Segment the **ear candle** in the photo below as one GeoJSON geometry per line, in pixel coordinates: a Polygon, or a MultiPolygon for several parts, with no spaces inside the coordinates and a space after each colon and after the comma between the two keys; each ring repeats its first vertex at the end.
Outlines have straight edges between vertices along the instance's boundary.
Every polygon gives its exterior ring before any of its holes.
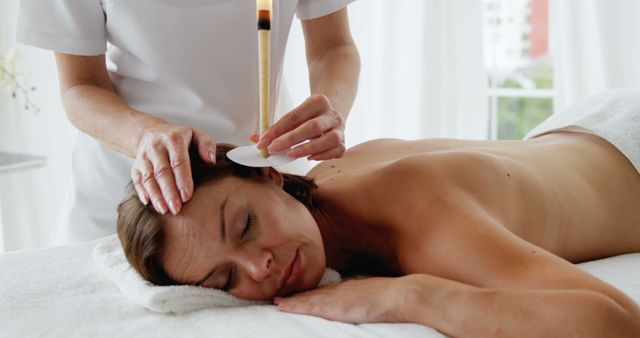
{"type": "MultiPolygon", "coordinates": [[[[259,133],[260,137],[268,128],[270,123],[270,33],[272,13],[272,0],[257,0],[258,39],[259,47],[259,116],[260,126],[259,133]]],[[[263,158],[267,158],[269,154],[266,148],[259,151],[263,158]]]]}

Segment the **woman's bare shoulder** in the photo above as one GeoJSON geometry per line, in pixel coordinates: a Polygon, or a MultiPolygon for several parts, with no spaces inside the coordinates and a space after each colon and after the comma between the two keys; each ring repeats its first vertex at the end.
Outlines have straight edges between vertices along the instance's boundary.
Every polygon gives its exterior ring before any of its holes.
{"type": "Polygon", "coordinates": [[[395,224],[399,231],[404,227],[412,227],[417,224],[430,224],[433,219],[437,218],[441,219],[444,214],[455,212],[454,208],[464,208],[466,204],[477,203],[477,191],[483,189],[482,184],[490,184],[483,180],[474,178],[483,171],[492,170],[492,163],[481,163],[487,160],[482,156],[474,154],[446,153],[430,153],[428,154],[416,154],[404,157],[372,171],[366,175],[358,175],[356,189],[366,190],[369,210],[376,210],[379,216],[390,224],[395,224]],[[473,164],[468,162],[478,162],[473,164]]]}
{"type": "Polygon", "coordinates": [[[393,148],[396,148],[405,141],[397,139],[377,139],[362,143],[348,149],[341,158],[328,160],[321,162],[312,168],[306,175],[312,178],[321,179],[339,172],[358,170],[372,165],[376,165],[388,160],[389,156],[393,156],[395,152],[393,148]]]}
{"type": "Polygon", "coordinates": [[[341,173],[357,171],[362,172],[366,172],[374,170],[380,170],[388,166],[393,166],[398,162],[408,164],[424,155],[428,154],[463,150],[465,148],[473,145],[475,141],[471,141],[448,139],[407,140],[388,138],[368,141],[349,148],[341,158],[324,161],[314,167],[307,175],[311,177],[320,179],[325,178],[339,172],[341,173]],[[406,158],[417,156],[413,159],[406,158]]]}

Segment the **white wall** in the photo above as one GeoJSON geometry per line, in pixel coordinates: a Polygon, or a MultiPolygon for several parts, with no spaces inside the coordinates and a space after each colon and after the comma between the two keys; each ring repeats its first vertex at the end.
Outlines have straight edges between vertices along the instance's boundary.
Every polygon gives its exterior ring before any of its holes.
{"type": "MultiPolygon", "coordinates": [[[[2,206],[3,233],[6,250],[24,249],[45,246],[63,199],[68,183],[71,146],[76,134],[75,129],[68,123],[59,99],[57,77],[52,52],[21,46],[22,56],[20,63],[30,66],[33,75],[29,83],[39,88],[32,95],[33,100],[40,106],[40,112],[25,111],[19,101],[11,100],[9,92],[0,91],[0,151],[21,152],[46,156],[48,160],[45,166],[37,169],[0,175],[0,195],[2,206]]],[[[4,46],[9,49],[13,44],[15,16],[18,0],[3,0],[0,6],[0,18],[3,28],[4,46]]]]}

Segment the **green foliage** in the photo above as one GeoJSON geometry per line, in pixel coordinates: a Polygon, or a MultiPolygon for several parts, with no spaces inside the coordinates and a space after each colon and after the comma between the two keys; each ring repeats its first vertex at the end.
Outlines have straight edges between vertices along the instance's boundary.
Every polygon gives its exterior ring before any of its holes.
{"type": "MultiPolygon", "coordinates": [[[[507,97],[499,97],[497,101],[498,135],[498,139],[521,139],[529,132],[553,113],[553,100],[549,98],[507,97]]],[[[551,67],[543,64],[528,70],[531,73],[529,77],[535,84],[535,88],[541,88],[548,89],[553,88],[553,71],[551,67]]],[[[502,88],[512,88],[519,89],[523,88],[521,82],[512,77],[508,77],[498,86],[502,88]]]]}
{"type": "Polygon", "coordinates": [[[525,135],[548,117],[553,111],[553,100],[549,98],[498,98],[498,139],[522,139],[525,135]]]}
{"type": "MultiPolygon", "coordinates": [[[[526,78],[534,83],[536,89],[553,89],[553,70],[551,66],[547,64],[541,64],[532,67],[528,69],[522,71],[522,74],[518,77],[522,78],[526,78]]],[[[506,78],[501,82],[497,87],[504,88],[523,89],[522,82],[518,81],[514,75],[506,78]]]]}

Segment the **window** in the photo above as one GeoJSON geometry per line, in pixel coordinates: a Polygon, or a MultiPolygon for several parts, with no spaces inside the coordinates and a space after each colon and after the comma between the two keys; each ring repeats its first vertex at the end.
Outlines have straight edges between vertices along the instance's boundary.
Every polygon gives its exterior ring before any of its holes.
{"type": "Polygon", "coordinates": [[[490,139],[521,139],[532,129],[553,113],[553,70],[548,45],[548,0],[482,0],[485,2],[484,11],[485,18],[495,18],[491,20],[484,20],[485,59],[488,72],[488,96],[490,111],[489,133],[490,139]]]}

